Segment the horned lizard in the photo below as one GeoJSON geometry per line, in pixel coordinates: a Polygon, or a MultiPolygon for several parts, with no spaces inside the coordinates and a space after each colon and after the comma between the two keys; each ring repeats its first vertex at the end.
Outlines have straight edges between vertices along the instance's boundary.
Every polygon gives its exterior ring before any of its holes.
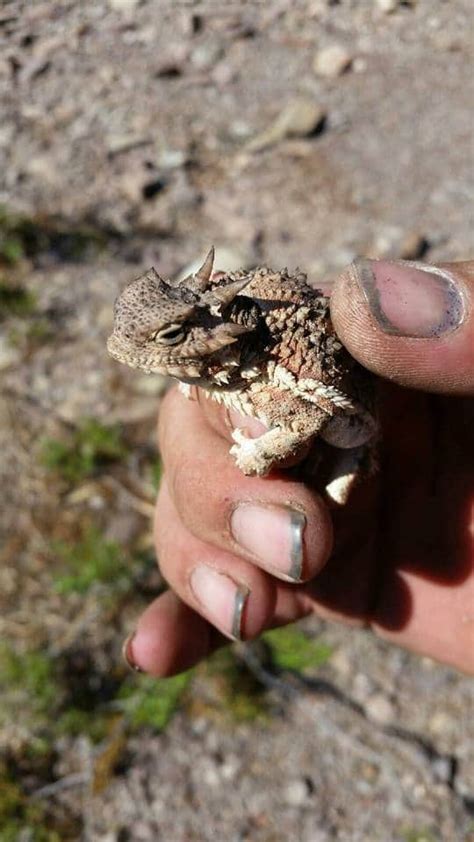
{"type": "Polygon", "coordinates": [[[189,394],[191,385],[200,386],[215,400],[246,415],[259,418],[269,429],[257,438],[247,438],[240,429],[234,430],[231,452],[244,474],[264,475],[316,436],[320,452],[332,453],[331,467],[323,469],[325,494],[337,503],[344,503],[354,482],[370,463],[377,428],[370,375],[356,363],[339,341],[330,318],[328,297],[308,285],[304,273],[292,274],[263,267],[213,275],[214,250],[211,249],[200,270],[178,282],[164,281],[153,268],[129,284],[116,300],[114,329],[108,340],[108,351],[119,361],[146,372],[170,375],[178,379],[184,392],[189,394]]]}

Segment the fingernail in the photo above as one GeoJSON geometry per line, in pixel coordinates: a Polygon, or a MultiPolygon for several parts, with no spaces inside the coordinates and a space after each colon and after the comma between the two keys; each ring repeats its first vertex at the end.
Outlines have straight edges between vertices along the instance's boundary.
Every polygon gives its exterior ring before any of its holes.
{"type": "Polygon", "coordinates": [[[246,586],[237,583],[228,576],[217,571],[205,565],[199,565],[193,571],[190,578],[190,586],[195,597],[202,607],[208,619],[226,635],[238,640],[242,640],[242,630],[245,608],[250,591],[246,586]]]}
{"type": "Polygon", "coordinates": [[[251,504],[241,504],[232,513],[230,526],[233,536],[239,545],[254,555],[266,569],[290,581],[301,581],[304,560],[303,541],[303,534],[306,523],[306,519],[303,513],[289,507],[255,505],[251,504]]]}
{"type": "Polygon", "coordinates": [[[136,672],[140,673],[144,672],[141,667],[137,665],[134,659],[132,646],[134,637],[136,633],[132,631],[132,633],[128,635],[123,644],[122,649],[122,655],[125,662],[130,669],[136,672]]]}
{"type": "Polygon", "coordinates": [[[450,274],[436,267],[408,263],[360,259],[353,264],[355,275],[373,316],[385,333],[416,338],[434,338],[453,331],[462,323],[464,315],[464,304],[462,296],[450,274]]]}

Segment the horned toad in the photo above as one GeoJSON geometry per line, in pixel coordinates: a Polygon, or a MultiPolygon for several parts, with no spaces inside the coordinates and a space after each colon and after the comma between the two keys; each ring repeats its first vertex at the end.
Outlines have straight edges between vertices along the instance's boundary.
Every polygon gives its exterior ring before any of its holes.
{"type": "Polygon", "coordinates": [[[147,372],[171,375],[179,380],[186,394],[192,384],[202,387],[214,400],[264,422],[269,430],[257,438],[247,438],[239,428],[233,431],[234,444],[230,451],[245,474],[264,475],[317,436],[316,461],[321,461],[321,453],[332,452],[331,467],[323,469],[325,493],[337,503],[344,503],[357,476],[371,464],[376,430],[372,382],[369,374],[356,363],[339,341],[330,318],[328,297],[309,286],[303,273],[291,274],[286,270],[274,271],[266,267],[212,275],[214,252],[212,248],[199,271],[178,282],[164,281],[153,268],[129,284],[116,300],[114,330],[107,343],[110,354],[119,361],[147,372]]]}

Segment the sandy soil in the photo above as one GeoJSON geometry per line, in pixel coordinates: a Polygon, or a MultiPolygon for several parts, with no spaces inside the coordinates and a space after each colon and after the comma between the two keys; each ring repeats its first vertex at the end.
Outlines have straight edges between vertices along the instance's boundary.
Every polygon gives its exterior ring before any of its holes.
{"type": "MultiPolygon", "coordinates": [[[[389,5],[375,0],[305,0],[161,2],[157,0],[98,0],[93,3],[6,0],[0,10],[0,205],[33,221],[43,239],[3,271],[6,278],[34,295],[34,311],[25,318],[11,313],[0,322],[0,360],[4,397],[0,409],[1,580],[2,635],[20,654],[35,644],[81,673],[71,653],[93,658],[95,674],[113,674],[123,633],[161,581],[152,571],[108,614],[96,595],[62,597],[51,587],[55,539],[76,540],[84,523],[95,522],[110,540],[150,552],[149,515],[153,493],[146,472],[153,450],[154,422],[164,384],[121,369],[105,356],[104,341],[111,324],[113,299],[123,283],[153,263],[165,277],[180,271],[215,242],[219,261],[229,268],[259,262],[303,268],[317,282],[328,278],[358,254],[465,260],[472,249],[474,172],[473,127],[473,12],[471,0],[421,0],[389,5]],[[51,477],[40,458],[42,436],[65,437],[86,416],[121,424],[129,449],[124,463],[72,487],[51,477]],[[321,53],[336,44],[343,48],[341,65],[321,53]]],[[[461,674],[387,646],[365,633],[308,620],[305,629],[332,647],[333,656],[305,681],[283,681],[267,691],[273,713],[267,720],[235,724],[191,708],[178,714],[163,734],[134,733],[108,786],[94,789],[89,773],[95,750],[86,734],[58,741],[50,779],[35,779],[33,788],[79,773],[78,779],[47,794],[50,809],[70,817],[57,838],[121,842],[136,840],[256,842],[370,842],[472,840],[474,816],[473,689],[461,674]]],[[[21,736],[21,722],[6,725],[0,747],[8,760],[21,736]]]]}

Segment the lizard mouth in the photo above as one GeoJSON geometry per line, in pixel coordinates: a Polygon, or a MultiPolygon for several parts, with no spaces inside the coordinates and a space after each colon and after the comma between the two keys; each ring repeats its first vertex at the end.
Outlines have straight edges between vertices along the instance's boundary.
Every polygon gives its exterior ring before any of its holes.
{"type": "Polygon", "coordinates": [[[107,349],[110,355],[118,361],[124,363],[133,368],[139,369],[147,373],[153,373],[172,376],[184,381],[190,381],[194,382],[202,377],[202,368],[194,358],[182,356],[170,356],[165,359],[161,356],[158,360],[153,348],[148,346],[141,349],[133,347],[115,334],[111,334],[107,341],[107,349]]]}
{"type": "Polygon", "coordinates": [[[107,340],[107,350],[110,355],[115,359],[122,361],[123,357],[123,353],[120,353],[120,344],[117,340],[115,334],[111,334],[107,340]]]}

